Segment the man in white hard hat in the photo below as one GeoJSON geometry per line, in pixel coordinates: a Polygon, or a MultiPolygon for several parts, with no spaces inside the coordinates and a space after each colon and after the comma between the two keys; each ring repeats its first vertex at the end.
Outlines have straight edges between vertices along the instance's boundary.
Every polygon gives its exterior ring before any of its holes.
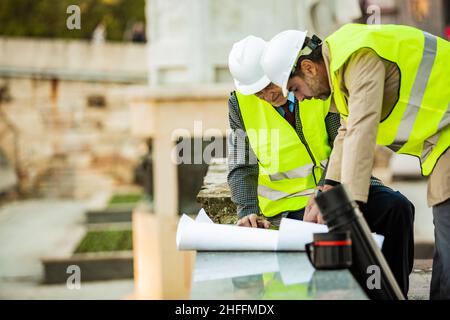
{"type": "Polygon", "coordinates": [[[433,215],[435,227],[435,251],[430,295],[431,299],[450,299],[450,87],[449,83],[450,65],[447,60],[450,55],[450,43],[442,39],[412,27],[393,25],[377,25],[373,26],[348,24],[338,30],[322,42],[316,37],[308,38],[305,32],[289,30],[276,35],[268,45],[261,62],[266,74],[272,82],[281,87],[285,95],[291,90],[299,100],[315,98],[328,99],[331,94],[333,101],[343,120],[336,139],[327,172],[324,191],[339,183],[345,183],[353,198],[361,204],[368,202],[369,181],[374,157],[375,144],[384,145],[396,152],[413,155],[420,159],[422,174],[428,177],[428,204],[433,207],[433,215]]]}
{"type": "MultiPolygon", "coordinates": [[[[281,89],[270,82],[260,64],[260,59],[266,44],[262,39],[250,36],[234,44],[229,56],[229,66],[237,91],[232,92],[229,102],[229,116],[230,126],[233,132],[229,140],[229,171],[228,180],[233,202],[237,204],[239,218],[238,225],[257,227],[268,227],[268,221],[277,225],[282,217],[286,217],[322,223],[321,218],[314,213],[318,209],[312,205],[311,189],[320,189],[323,181],[324,168],[340,123],[340,115],[329,111],[329,102],[318,99],[306,100],[300,103],[290,95],[284,98],[281,89]],[[278,146],[271,138],[273,130],[279,134],[278,146]],[[268,145],[272,147],[270,155],[265,154],[268,145]],[[254,134],[266,129],[267,134],[254,134]]],[[[404,292],[408,291],[408,278],[413,262],[413,231],[414,207],[404,196],[383,185],[378,179],[372,177],[368,204],[363,207],[364,214],[372,231],[385,235],[384,254],[404,292]]]]}
{"type": "Polygon", "coordinates": [[[309,196],[314,193],[322,175],[331,150],[327,131],[337,132],[339,117],[336,113],[328,115],[329,103],[319,100],[304,103],[300,113],[294,96],[283,97],[281,89],[270,82],[264,74],[259,62],[266,44],[265,40],[250,36],[234,44],[229,56],[229,66],[237,91],[232,93],[229,102],[229,121],[233,133],[229,140],[229,171],[228,180],[233,200],[237,205],[239,217],[238,225],[269,227],[268,219],[273,225],[278,226],[282,216],[298,219],[303,218],[303,211],[308,202],[309,196]],[[258,219],[259,214],[263,215],[258,219]]]}

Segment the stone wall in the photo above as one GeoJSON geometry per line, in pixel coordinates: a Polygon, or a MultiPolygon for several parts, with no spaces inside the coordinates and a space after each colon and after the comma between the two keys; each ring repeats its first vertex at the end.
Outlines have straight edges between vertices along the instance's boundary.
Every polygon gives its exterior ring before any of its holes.
{"type": "Polygon", "coordinates": [[[66,80],[137,83],[147,81],[147,57],[145,44],[134,43],[108,42],[101,44],[97,44],[81,40],[21,38],[0,37],[0,75],[10,77],[41,78],[66,80]]]}
{"type": "Polygon", "coordinates": [[[25,194],[47,196],[84,198],[99,190],[106,190],[116,185],[133,183],[133,170],[144,153],[148,152],[144,140],[131,136],[130,110],[125,92],[130,86],[146,83],[146,55],[145,46],[137,44],[106,44],[101,46],[79,41],[22,39],[0,39],[0,86],[8,92],[8,98],[0,103],[3,116],[0,120],[0,148],[18,173],[20,190],[25,194]]]}

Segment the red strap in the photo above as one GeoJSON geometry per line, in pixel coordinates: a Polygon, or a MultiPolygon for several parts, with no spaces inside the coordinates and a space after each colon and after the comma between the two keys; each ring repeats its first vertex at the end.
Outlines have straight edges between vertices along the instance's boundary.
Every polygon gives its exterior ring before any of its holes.
{"type": "Polygon", "coordinates": [[[314,246],[347,246],[352,244],[352,241],[350,240],[344,240],[340,241],[320,241],[314,242],[314,246]]]}

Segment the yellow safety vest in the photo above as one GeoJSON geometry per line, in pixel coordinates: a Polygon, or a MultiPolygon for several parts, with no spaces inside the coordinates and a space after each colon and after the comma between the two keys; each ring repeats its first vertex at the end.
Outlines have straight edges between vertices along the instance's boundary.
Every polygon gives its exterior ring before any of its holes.
{"type": "Polygon", "coordinates": [[[421,160],[422,175],[426,176],[431,173],[438,159],[450,147],[450,43],[440,38],[412,27],[393,25],[371,25],[349,24],[339,29],[325,40],[329,48],[331,57],[330,68],[330,73],[333,90],[333,96],[338,110],[345,119],[348,115],[348,107],[346,98],[339,88],[342,82],[341,67],[353,53],[362,48],[371,48],[382,58],[397,64],[401,74],[400,83],[399,98],[391,113],[379,123],[377,139],[377,144],[384,145],[396,152],[416,156],[421,160]]]}
{"type": "Polygon", "coordinates": [[[322,175],[331,151],[328,141],[328,137],[324,121],[329,109],[330,101],[316,100],[301,102],[299,108],[300,119],[302,124],[305,141],[301,141],[295,130],[277,111],[273,106],[253,95],[245,95],[235,92],[249,142],[258,160],[259,169],[258,184],[258,201],[261,212],[267,217],[272,217],[282,212],[299,210],[305,207],[309,197],[313,192],[322,175]]]}

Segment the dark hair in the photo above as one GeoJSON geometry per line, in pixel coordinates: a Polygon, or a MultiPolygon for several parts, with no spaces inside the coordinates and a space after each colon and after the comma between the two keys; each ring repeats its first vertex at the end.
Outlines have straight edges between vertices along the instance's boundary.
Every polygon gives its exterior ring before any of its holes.
{"type": "MultiPolygon", "coordinates": [[[[301,62],[304,60],[310,60],[316,63],[323,61],[322,48],[322,44],[320,44],[314,49],[313,49],[311,53],[307,55],[303,55],[299,57],[296,63],[296,66],[294,71],[293,69],[292,75],[299,76],[303,76],[303,74],[301,70],[301,62]]],[[[302,48],[303,49],[310,43],[311,39],[310,37],[306,37],[304,44],[302,48]]]]}

